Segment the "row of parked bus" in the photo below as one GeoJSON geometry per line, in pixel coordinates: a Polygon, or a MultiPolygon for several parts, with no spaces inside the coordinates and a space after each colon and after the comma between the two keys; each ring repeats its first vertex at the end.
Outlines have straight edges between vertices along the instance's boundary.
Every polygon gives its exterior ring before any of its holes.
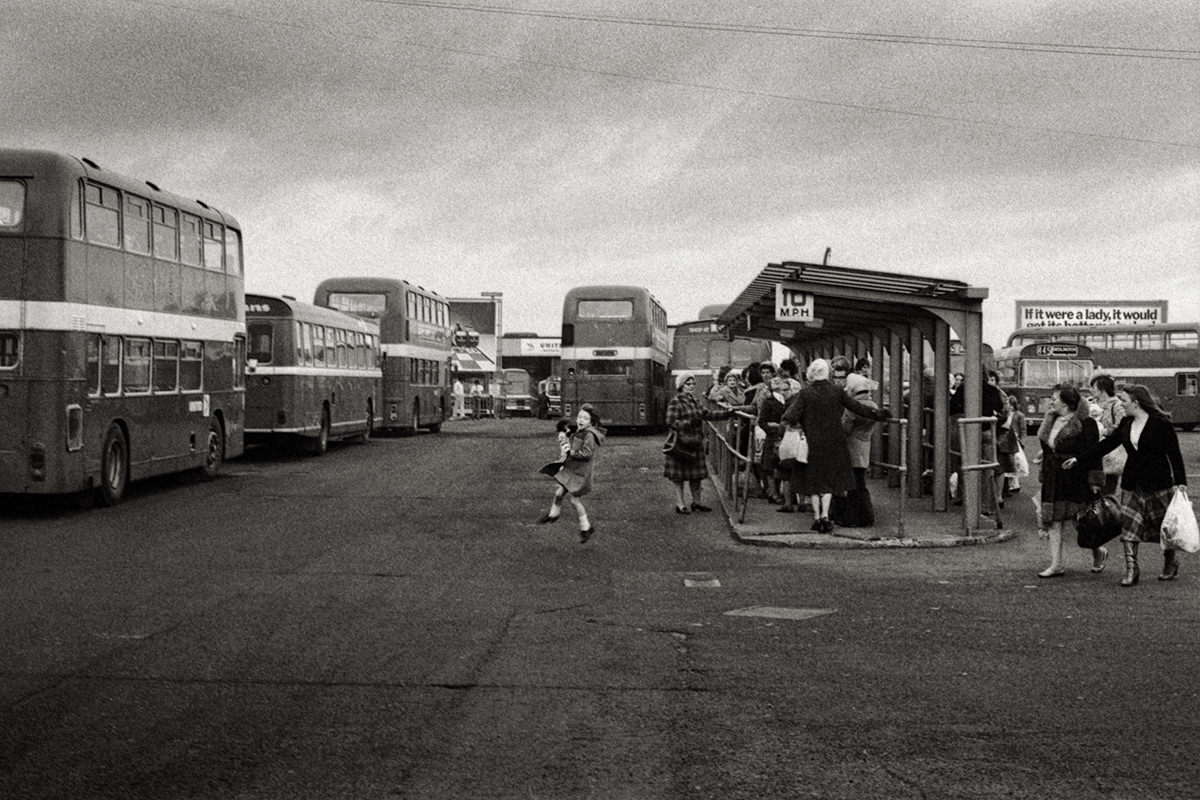
{"type": "Polygon", "coordinates": [[[369,436],[378,429],[438,429],[449,414],[450,329],[448,303],[436,293],[399,279],[332,278],[321,283],[311,304],[280,296],[245,295],[241,227],[233,216],[209,205],[112,172],[89,160],[36,150],[0,149],[0,493],[51,494],[93,492],[102,505],[120,502],[130,481],[192,468],[211,478],[225,460],[242,454],[247,440],[284,435],[306,439],[320,453],[334,437],[369,436]]]}

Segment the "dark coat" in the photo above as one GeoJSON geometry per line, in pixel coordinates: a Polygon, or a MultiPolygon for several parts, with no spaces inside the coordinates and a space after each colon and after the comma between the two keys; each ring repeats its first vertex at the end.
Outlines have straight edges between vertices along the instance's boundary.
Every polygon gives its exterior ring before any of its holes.
{"type": "Polygon", "coordinates": [[[850,397],[844,389],[825,380],[812,382],[791,399],[781,419],[784,424],[802,428],[808,443],[808,461],[805,475],[806,491],[813,495],[845,492],[855,487],[842,420],[843,409],[847,409],[859,415],[876,419],[887,419],[887,413],[870,407],[850,397]]]}
{"type": "Polygon", "coordinates": [[[1170,421],[1164,417],[1151,416],[1146,423],[1136,447],[1131,442],[1130,434],[1133,420],[1131,416],[1122,418],[1115,431],[1082,454],[1090,459],[1097,459],[1121,446],[1125,448],[1127,457],[1120,484],[1122,489],[1130,491],[1154,492],[1164,490],[1176,485],[1186,485],[1187,479],[1177,435],[1170,421]]]}
{"type": "Polygon", "coordinates": [[[566,491],[577,497],[582,497],[591,491],[593,474],[596,454],[606,435],[605,429],[592,426],[574,431],[570,438],[570,450],[562,466],[554,477],[566,491]]]}
{"type": "Polygon", "coordinates": [[[1082,399],[1077,409],[1068,415],[1067,422],[1051,445],[1048,437],[1058,416],[1052,411],[1047,414],[1039,428],[1038,437],[1042,453],[1042,463],[1039,478],[1041,485],[1041,520],[1044,524],[1074,518],[1091,496],[1088,471],[1099,470],[1099,456],[1083,457],[1085,452],[1099,441],[1099,427],[1097,422],[1088,415],[1088,403],[1082,399]],[[1070,458],[1079,458],[1079,463],[1069,470],[1063,469],[1062,463],[1070,458]]]}

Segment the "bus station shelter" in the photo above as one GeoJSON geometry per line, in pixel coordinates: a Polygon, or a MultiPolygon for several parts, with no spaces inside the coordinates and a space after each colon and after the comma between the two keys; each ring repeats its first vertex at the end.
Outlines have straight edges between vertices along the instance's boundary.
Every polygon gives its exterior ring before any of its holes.
{"type": "MultiPolygon", "coordinates": [[[[717,319],[717,328],[733,335],[767,339],[787,346],[804,365],[817,358],[869,358],[876,387],[873,399],[895,418],[905,417],[907,495],[917,499],[927,494],[923,473],[931,472],[933,510],[946,512],[949,507],[951,424],[949,401],[951,340],[958,340],[964,353],[964,420],[980,420],[984,377],[982,361],[982,304],[988,289],[953,280],[801,262],[768,264],[717,319]]],[[[960,479],[965,529],[977,530],[981,508],[981,471],[966,469],[960,479]]],[[[887,425],[886,454],[883,426],[876,426],[872,447],[872,462],[899,466],[901,455],[901,425],[896,422],[887,425]]],[[[982,443],[985,424],[976,422],[963,426],[961,451],[964,468],[983,463],[982,443]]],[[[898,469],[889,474],[889,486],[901,486],[898,469]]]]}

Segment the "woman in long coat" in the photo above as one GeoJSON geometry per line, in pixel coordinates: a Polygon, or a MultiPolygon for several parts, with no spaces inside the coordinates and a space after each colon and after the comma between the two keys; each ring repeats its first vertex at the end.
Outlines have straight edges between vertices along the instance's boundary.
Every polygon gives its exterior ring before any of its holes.
{"type": "MultiPolygon", "coordinates": [[[[1099,442],[1099,426],[1090,415],[1090,406],[1074,386],[1063,384],[1054,388],[1051,406],[1039,428],[1038,437],[1041,448],[1041,465],[1040,528],[1048,533],[1051,564],[1037,575],[1043,579],[1064,575],[1062,561],[1063,539],[1063,522],[1073,520],[1092,496],[1087,470],[1072,470],[1065,465],[1099,442]]],[[[1108,555],[1106,547],[1093,548],[1092,572],[1101,572],[1108,555]]],[[[1099,457],[1089,459],[1088,469],[1099,468],[1099,457]]]]}
{"type": "Polygon", "coordinates": [[[828,514],[833,494],[846,492],[855,486],[842,420],[843,409],[878,420],[885,420],[889,417],[885,411],[874,409],[850,397],[843,388],[830,383],[830,363],[823,359],[816,359],[809,366],[806,373],[808,384],[790,402],[781,420],[785,425],[801,427],[808,442],[808,458],[805,481],[814,513],[813,531],[828,532],[834,528],[828,514]]]}
{"type": "MultiPolygon", "coordinates": [[[[1146,387],[1139,384],[1118,386],[1117,396],[1123,404],[1126,416],[1121,419],[1115,431],[1079,456],[1079,465],[1072,459],[1063,463],[1064,468],[1086,473],[1089,459],[1098,458],[1123,446],[1127,457],[1120,481],[1122,509],[1122,541],[1126,570],[1121,586],[1135,585],[1140,577],[1137,556],[1139,542],[1160,542],[1162,524],[1167,508],[1177,488],[1186,488],[1187,477],[1178,439],[1169,415],[1162,409],[1146,387]]],[[[1163,549],[1163,570],[1158,580],[1173,580],[1179,572],[1175,549],[1163,549]]]]}
{"type": "Polygon", "coordinates": [[[677,436],[695,443],[697,447],[695,458],[685,459],[673,456],[669,453],[664,454],[664,476],[674,484],[676,492],[676,513],[707,512],[713,510],[702,503],[702,481],[709,476],[703,448],[703,421],[707,419],[727,419],[736,409],[706,409],[694,395],[695,379],[691,375],[681,374],[676,379],[677,393],[668,403],[666,415],[666,424],[677,436]],[[691,501],[689,506],[685,492],[684,482],[690,485],[691,501]]]}

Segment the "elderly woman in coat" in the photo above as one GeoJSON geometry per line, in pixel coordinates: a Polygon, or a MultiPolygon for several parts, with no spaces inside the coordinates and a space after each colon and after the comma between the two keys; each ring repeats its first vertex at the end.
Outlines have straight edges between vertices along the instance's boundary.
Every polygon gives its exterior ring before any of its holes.
{"type": "MultiPolygon", "coordinates": [[[[1038,429],[1041,469],[1040,526],[1046,533],[1049,543],[1050,565],[1037,576],[1041,578],[1051,578],[1063,575],[1063,522],[1073,520],[1092,497],[1087,470],[1099,470],[1099,457],[1094,457],[1085,462],[1086,469],[1073,470],[1065,465],[1069,461],[1073,467],[1077,458],[1100,441],[1100,432],[1097,421],[1090,416],[1090,405],[1071,384],[1060,384],[1053,390],[1051,406],[1038,429]]],[[[1093,548],[1092,572],[1102,572],[1108,555],[1106,547],[1093,548]]]]}
{"type": "MultiPolygon", "coordinates": [[[[866,480],[866,475],[870,465],[871,436],[877,423],[875,419],[861,416],[849,410],[844,410],[842,417],[842,426],[845,433],[851,468],[854,476],[855,487],[848,492],[842,507],[840,524],[850,527],[868,527],[874,524],[874,515],[866,480]]],[[[850,397],[873,409],[879,408],[871,397],[871,393],[878,385],[875,381],[855,371],[847,376],[845,390],[850,397]]]]}
{"type": "Polygon", "coordinates": [[[849,396],[843,388],[830,383],[830,365],[825,359],[816,359],[809,366],[806,373],[808,384],[790,402],[782,418],[783,424],[802,428],[808,442],[808,458],[805,481],[814,513],[813,531],[830,532],[834,527],[828,515],[833,494],[846,492],[855,486],[842,420],[843,409],[847,409],[858,415],[884,421],[889,415],[884,411],[873,408],[849,396]]]}
{"type": "Polygon", "coordinates": [[[681,373],[676,380],[677,393],[667,404],[666,425],[675,435],[680,443],[687,445],[686,449],[675,454],[668,452],[664,454],[664,476],[673,483],[676,491],[675,513],[708,512],[712,509],[702,503],[702,481],[709,476],[705,459],[702,426],[705,419],[726,419],[736,410],[744,410],[748,407],[718,409],[704,407],[694,395],[695,377],[681,373]],[[691,500],[689,505],[685,492],[685,482],[690,486],[691,500]]]}

